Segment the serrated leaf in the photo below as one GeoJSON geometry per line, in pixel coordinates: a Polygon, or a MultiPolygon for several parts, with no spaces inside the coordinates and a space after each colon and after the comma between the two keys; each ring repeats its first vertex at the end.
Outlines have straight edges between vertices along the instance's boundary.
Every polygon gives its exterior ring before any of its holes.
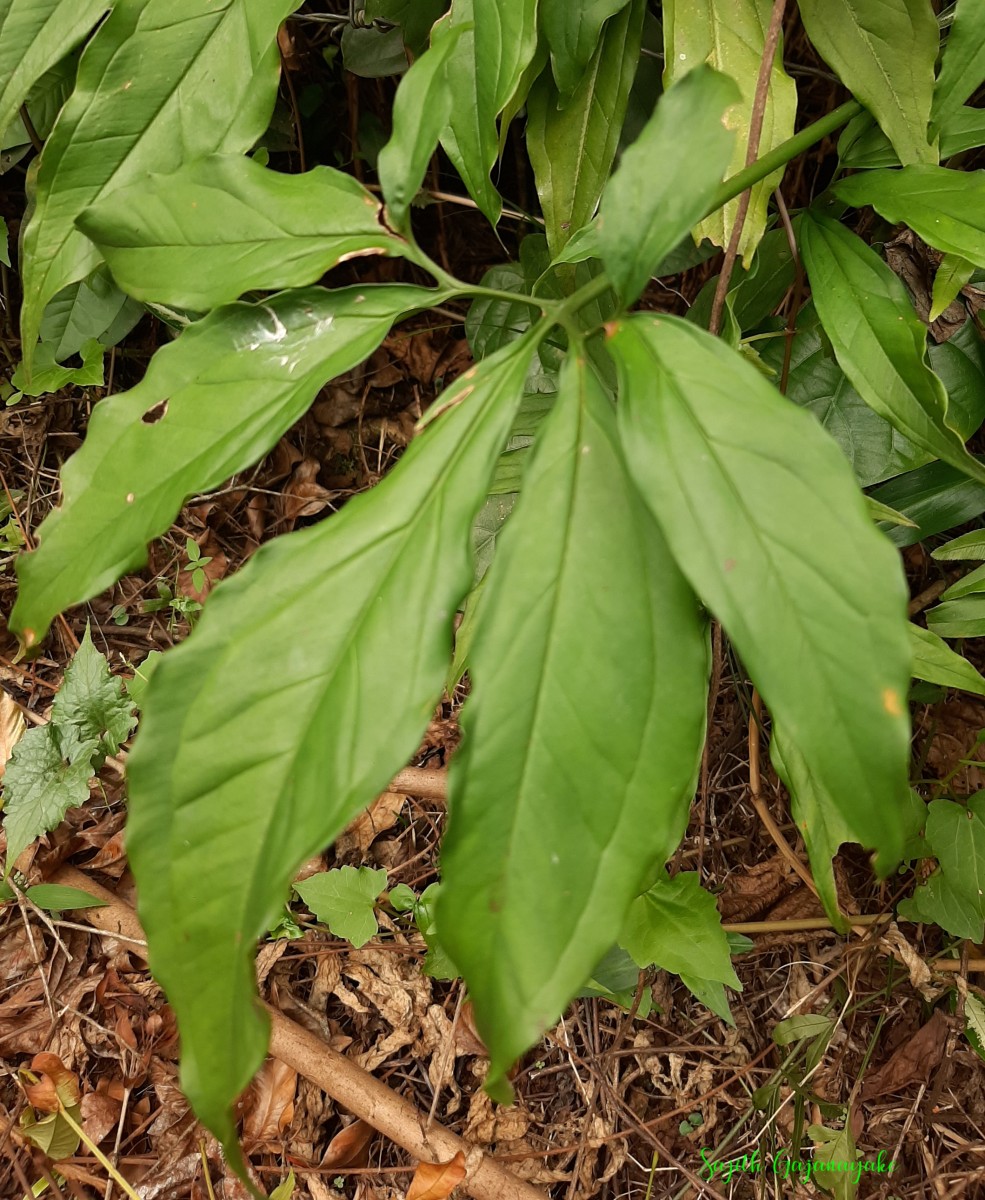
{"type": "Polygon", "coordinates": [[[976,482],[985,482],[985,468],[965,450],[964,443],[948,418],[948,399],[943,384],[926,363],[926,328],[915,312],[901,280],[862,240],[835,221],[807,212],[801,223],[801,249],[817,310],[841,368],[867,404],[917,446],[961,470],[976,482]]]}
{"type": "Polygon", "coordinates": [[[109,902],[77,888],[62,885],[46,884],[39,884],[26,889],[25,894],[32,904],[46,911],[71,911],[106,906],[109,902]]]}
{"type": "Polygon", "coordinates": [[[618,940],[641,969],[654,965],[677,974],[717,982],[741,991],[741,986],[732,966],[730,949],[713,896],[701,887],[699,875],[692,872],[682,872],[670,879],[663,871],[656,883],[632,902],[618,940]]]}
{"type": "Polygon", "coordinates": [[[76,89],[66,104],[41,156],[31,213],[23,233],[23,305],[21,315],[23,353],[29,371],[41,317],[47,302],[67,285],[88,275],[101,261],[95,248],[75,227],[75,219],[96,201],[151,171],[168,172],[190,159],[216,152],[246,153],[267,126],[276,95],[279,61],[276,38],[280,22],[295,8],[295,0],[217,0],[205,7],[197,0],[133,0],[116,6],[81,55],[76,89]]]}
{"type": "Polygon", "coordinates": [[[831,1018],[820,1014],[797,1014],[779,1022],[773,1029],[773,1040],[777,1046],[787,1046],[800,1041],[828,1035],[833,1031],[835,1023],[831,1018]]]}
{"type": "Polygon", "coordinates": [[[116,754],[136,723],[136,718],[131,700],[122,694],[121,683],[111,674],[106,658],[93,646],[88,625],[83,639],[65,673],[64,681],[53,702],[52,722],[58,727],[62,752],[72,757],[75,745],[96,741],[98,754],[105,756],[116,754]]]}
{"type": "Polygon", "coordinates": [[[621,163],[602,193],[599,221],[599,253],[622,301],[632,303],[641,294],[655,269],[697,223],[707,208],[728,167],[735,136],[721,120],[728,107],[739,100],[739,90],[732,79],[705,66],[687,74],[664,94],[638,139],[622,153],[621,163]],[[655,178],[654,163],[665,164],[655,178]],[[683,145],[689,148],[686,156],[679,152],[683,145]]]}
{"type": "Polygon", "coordinates": [[[981,216],[985,201],[985,172],[953,170],[937,166],[915,165],[899,169],[862,172],[835,184],[833,191],[843,201],[855,207],[871,206],[893,224],[906,224],[931,246],[946,253],[960,256],[978,266],[985,266],[985,225],[981,216]]]}
{"type": "MultiPolygon", "coordinates": [[[[726,173],[731,175],[746,166],[752,110],[772,7],[770,0],[731,0],[726,6],[715,0],[663,0],[665,68],[664,79],[665,87],[705,64],[734,78],[741,97],[726,110],[724,121],[726,128],[735,132],[726,173]]],[[[793,134],[797,103],[795,82],[783,71],[782,48],[778,48],[770,73],[758,155],[763,156],[793,134]]],[[[753,186],[738,250],[747,267],[765,229],[768,199],[783,177],[782,168],[753,186]]],[[[722,248],[729,244],[740,204],[738,197],[700,223],[694,230],[695,241],[707,238],[722,248]]],[[[679,150],[675,156],[690,162],[689,151],[682,156],[679,150]]]]}
{"type": "Polygon", "coordinates": [[[933,98],[932,120],[938,128],[971,97],[985,79],[985,3],[981,0],[958,0],[944,49],[933,98]]]}
{"type": "Polygon", "coordinates": [[[614,160],[639,57],[645,0],[633,0],[604,26],[597,48],[571,97],[561,98],[549,72],[542,74],[531,89],[527,105],[527,147],[546,224],[546,232],[552,257],[557,257],[571,237],[589,221],[594,214],[614,160]]]}
{"type": "Polygon", "coordinates": [[[20,740],[6,766],[3,783],[3,825],[7,840],[6,876],[10,872],[20,854],[37,838],[57,827],[69,809],[85,803],[89,796],[88,780],[94,775],[90,759],[98,747],[97,739],[73,747],[74,761],[66,761],[56,729],[50,724],[28,730],[20,740]]]}
{"type": "Polygon", "coordinates": [[[940,37],[933,9],[927,0],[799,0],[798,6],[807,34],[817,51],[859,101],[869,109],[891,141],[902,163],[937,163],[937,153],[929,143],[927,133],[935,82],[934,73],[940,37]]]}
{"type": "Polygon", "coordinates": [[[387,871],[361,867],[344,866],[325,872],[320,872],[294,884],[293,888],[318,920],[326,924],[335,936],[348,941],[358,950],[377,933],[378,925],[375,913],[376,902],[387,885],[387,871]]]}
{"type": "Polygon", "coordinates": [[[128,772],[131,784],[128,848],[155,970],[178,1017],[183,1047],[182,1083],[199,1116],[234,1149],[231,1105],[265,1055],[268,1027],[255,1005],[253,944],[275,918],[298,865],[332,838],[381,791],[418,745],[445,681],[455,610],[472,581],[470,529],[519,401],[532,350],[529,340],[467,372],[443,399],[454,406],[418,439],[379,485],[318,526],[268,542],[212,595],[192,636],[164,657],[151,682],[128,772]],[[277,682],[256,667],[278,646],[277,682]]]}
{"type": "Polygon", "coordinates": [[[782,730],[808,761],[812,775],[865,843],[892,860],[903,843],[899,807],[905,802],[909,723],[905,705],[911,658],[905,618],[906,588],[896,553],[868,519],[864,501],[840,452],[809,416],[784,400],[760,373],[711,336],[680,319],[636,316],[617,323],[607,343],[620,371],[620,433],[636,484],[659,522],[683,573],[726,630],[773,714],[774,730],[782,730]]]}
{"type": "Polygon", "coordinates": [[[552,68],[558,90],[562,97],[569,95],[576,87],[599,43],[601,31],[606,21],[625,7],[629,0],[577,0],[576,4],[568,0],[540,0],[539,11],[540,21],[550,49],[552,68]]]}
{"type": "Polygon", "coordinates": [[[985,1061],[985,1002],[974,992],[968,992],[965,997],[965,1032],[969,1043],[979,1058],[985,1061]]]}
{"type": "Polygon", "coordinates": [[[89,341],[96,340],[103,346],[115,345],[117,331],[121,337],[132,328],[144,313],[143,307],[127,297],[114,283],[106,267],[102,266],[85,279],[70,285],[56,296],[45,309],[40,330],[41,341],[53,344],[54,361],[60,362],[81,350],[89,341]]]}
{"type": "Polygon", "coordinates": [[[36,81],[78,44],[112,5],[112,0],[3,0],[0,4],[0,137],[7,131],[36,81]]]}
{"type": "Polygon", "coordinates": [[[497,225],[503,203],[489,176],[498,156],[499,138],[496,119],[511,101],[537,48],[536,0],[512,0],[508,5],[496,0],[453,0],[449,28],[466,27],[449,55],[445,70],[445,84],[453,97],[453,105],[440,141],[478,207],[492,224],[497,225]]]}
{"type": "Polygon", "coordinates": [[[463,712],[464,743],[451,765],[450,823],[444,841],[438,914],[441,940],[467,981],[480,1033],[491,1054],[489,1089],[505,1095],[503,1076],[515,1058],[549,1027],[616,939],[630,902],[679,843],[693,789],[703,736],[708,657],[705,625],[653,522],[635,494],[617,443],[611,403],[585,362],[572,358],[564,365],[555,407],[541,429],[517,506],[502,534],[483,598],[483,615],[470,660],[474,688],[463,712]]]}
{"type": "Polygon", "coordinates": [[[440,293],[412,287],[382,286],[332,292],[316,289],[287,292],[258,305],[238,304],[216,311],[156,353],[143,380],[129,391],[100,402],[92,415],[84,445],[62,469],[62,505],[48,516],[38,531],[39,549],[18,559],[19,596],[9,623],[28,641],[41,639],[56,613],[97,593],[145,562],[147,543],[167,530],[187,496],[213,487],[258,460],[303,413],[324,382],[362,362],[382,341],[397,317],[435,302],[440,293]]]}
{"type": "Polygon", "coordinates": [[[910,624],[910,634],[914,655],[912,673],[915,678],[979,695],[985,695],[985,679],[969,661],[954,651],[936,634],[919,626],[910,624]]]}
{"type": "Polygon", "coordinates": [[[458,40],[465,31],[461,25],[451,29],[447,21],[441,21],[434,27],[430,47],[411,67],[400,83],[393,103],[391,137],[379,154],[377,169],[385,200],[388,224],[397,232],[406,233],[410,230],[410,207],[422,184],[430,161],[451,113],[454,96],[447,77],[446,66],[458,40]]]}
{"type": "Polygon", "coordinates": [[[248,291],[299,287],[313,283],[339,262],[366,254],[401,255],[407,244],[382,228],[380,203],[350,175],[322,165],[297,176],[278,173],[245,156],[213,155],[186,163],[170,174],[152,173],[113,192],[78,215],[76,226],[99,248],[120,287],[139,300],[205,311],[235,300],[248,291]]]}
{"type": "Polygon", "coordinates": [[[974,264],[956,254],[945,254],[935,273],[933,286],[931,306],[928,317],[929,322],[935,322],[950,306],[960,294],[962,289],[971,279],[975,271],[974,264]]]}

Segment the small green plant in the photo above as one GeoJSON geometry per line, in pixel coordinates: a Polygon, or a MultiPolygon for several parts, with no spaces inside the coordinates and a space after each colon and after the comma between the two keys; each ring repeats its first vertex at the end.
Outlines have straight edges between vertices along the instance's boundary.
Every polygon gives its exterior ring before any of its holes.
{"type": "MultiPolygon", "coordinates": [[[[383,200],[334,167],[282,175],[252,152],[270,124],[278,78],[277,32],[295,0],[120,0],[91,36],[108,3],[12,4],[0,19],[0,129],[8,126],[43,74],[88,36],[75,81],[46,131],[21,242],[23,360],[12,383],[25,393],[101,377],[103,350],[142,304],[175,328],[139,384],[98,404],[84,445],[62,470],[62,501],[18,563],[20,592],[10,626],[37,647],[54,617],[145,562],[147,544],[167,532],[185,500],[254,465],[306,410],[324,383],[364,362],[401,319],[461,303],[476,365],[441,394],[407,453],[381,484],[323,523],[266,544],[209,601],[193,634],[155,670],[131,762],[128,845],[156,971],[178,1016],[191,1100],[239,1167],[231,1105],[265,1055],[267,1026],[252,994],[252,944],[279,915],[297,866],[335,836],[412,755],[449,675],[472,680],[453,768],[440,889],[413,902],[414,918],[466,979],[490,1060],[489,1092],[508,1100],[511,1063],[538,1041],[616,943],[640,966],[665,965],[723,1017],[737,980],[713,902],[694,876],[664,870],[684,833],[707,729],[710,614],[720,622],[769,711],[772,764],[787,787],[827,913],[843,929],[831,863],[842,842],[863,844],[885,876],[926,818],[907,786],[910,678],[985,693],[985,680],[935,633],[909,624],[898,548],[985,513],[985,466],[965,445],[985,417],[985,361],[977,328],[966,320],[961,343],[934,346],[902,280],[853,226],[859,207],[909,228],[943,256],[930,304],[937,313],[985,267],[981,176],[939,162],[985,143],[981,112],[965,104],[985,79],[983,7],[965,0],[939,25],[929,0],[845,0],[835,21],[822,0],[798,0],[799,20],[817,52],[855,97],[796,132],[797,97],[767,0],[456,1],[367,3],[367,15],[398,27],[343,42],[343,59],[365,71],[402,68],[389,137],[375,160],[383,200]],[[478,285],[452,277],[417,240],[412,210],[439,144],[493,226],[504,208],[492,178],[510,123],[521,114],[543,225],[478,285]],[[674,275],[723,248],[727,263],[685,320],[635,308],[652,279],[674,275]],[[786,166],[839,130],[838,170],[828,189],[790,219],[780,196],[786,166]],[[316,283],[341,260],[371,254],[402,260],[434,281],[327,288],[316,283]],[[663,42],[663,94],[627,126],[645,34],[663,42]],[[51,308],[86,313],[83,329],[55,321],[51,308]],[[811,301],[789,320],[780,307],[808,289],[811,301]],[[71,370],[58,361],[72,343],[84,364],[71,370]]],[[[52,732],[44,769],[68,774],[80,795],[97,746],[70,753],[52,732]]],[[[359,875],[357,905],[328,897],[331,920],[369,929],[378,879],[359,875]]],[[[970,630],[964,610],[935,615],[937,634],[970,630]]],[[[7,810],[26,812],[26,758],[7,810]]],[[[165,588],[159,606],[192,617],[191,603],[165,588]]],[[[843,1134],[820,1134],[825,1154],[848,1153],[843,1134]]],[[[15,825],[14,847],[47,822],[15,825]]],[[[187,548],[194,583],[207,561],[187,548]]]]}

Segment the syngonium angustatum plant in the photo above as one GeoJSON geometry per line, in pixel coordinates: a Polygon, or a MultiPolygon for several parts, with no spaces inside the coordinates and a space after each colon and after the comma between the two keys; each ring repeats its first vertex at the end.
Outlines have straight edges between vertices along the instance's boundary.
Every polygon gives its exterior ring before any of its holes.
{"type": "MultiPolygon", "coordinates": [[[[329,380],[360,365],[406,317],[464,301],[475,364],[441,393],[410,448],[380,484],[314,526],[271,540],[212,595],[192,636],[166,655],[151,681],[130,763],[128,841],[153,968],[179,1018],[184,1090],[237,1162],[232,1104],[264,1057],[268,1028],[254,987],[253,948],[279,911],[299,863],[331,841],[411,757],[451,673],[470,672],[461,749],[453,758],[436,936],[466,982],[490,1057],[489,1091],[508,1100],[510,1065],[549,1028],[614,943],[641,965],[671,968],[719,1012],[736,980],[713,902],[694,875],[663,870],[683,837],[705,741],[712,617],[720,622],[769,713],[772,763],[786,786],[828,914],[840,921],[830,860],[844,841],[868,848],[880,873],[895,866],[915,819],[907,781],[910,674],[982,690],[981,678],[939,639],[908,627],[901,560],[861,488],[938,459],[981,485],[985,470],[964,445],[985,414],[983,391],[946,379],[903,283],[851,227],[851,205],[908,225],[947,256],[949,299],[985,263],[980,176],[939,166],[942,148],[985,143],[965,102],[982,80],[983,9],[961,0],[943,54],[931,5],[920,0],[843,0],[835,20],[822,0],[800,0],[799,16],[816,49],[856,97],[795,134],[796,96],[766,0],[577,0],[455,0],[430,4],[437,19],[395,92],[391,136],[377,162],[382,197],[330,166],[281,174],[250,153],[269,124],[278,86],[278,33],[295,0],[119,0],[116,4],[15,0],[0,8],[0,117],[9,120],[41,74],[87,37],[75,80],[40,155],[21,243],[24,384],[45,363],[44,312],[57,296],[94,278],[184,324],[133,388],[96,404],[83,447],[63,467],[60,501],[17,566],[20,589],[11,628],[37,647],[55,616],[139,568],[189,497],[216,487],[265,456],[329,380]],[[490,223],[503,212],[493,173],[508,125],[519,114],[544,221],[511,262],[473,286],[436,265],[415,238],[413,203],[439,144],[490,223]],[[839,182],[786,226],[770,198],[789,163],[843,126],[839,182]],[[653,277],[679,272],[718,246],[739,257],[683,319],[634,309],[653,277]],[[615,165],[644,32],[663,20],[664,94],[615,165]],[[407,282],[326,288],[317,281],[351,256],[387,256],[407,262],[407,282]],[[851,438],[821,427],[808,396],[822,364],[856,406],[851,438]],[[772,319],[801,269],[812,301],[788,331],[772,319]]],[[[367,0],[367,15],[400,20],[405,4],[367,0]]]]}

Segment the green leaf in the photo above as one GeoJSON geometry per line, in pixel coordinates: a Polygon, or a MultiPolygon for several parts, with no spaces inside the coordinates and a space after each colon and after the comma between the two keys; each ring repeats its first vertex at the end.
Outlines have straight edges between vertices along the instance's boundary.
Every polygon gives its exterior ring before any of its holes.
{"type": "Polygon", "coordinates": [[[951,540],[932,551],[931,557],[939,561],[960,561],[964,560],[985,561],[985,529],[976,529],[951,540]]]}
{"type": "Polygon", "coordinates": [[[618,168],[602,194],[599,223],[599,253],[620,297],[631,304],[643,291],[653,272],[704,214],[723,177],[730,158],[735,135],[722,125],[724,111],[739,99],[739,90],[730,78],[704,66],[690,73],[663,95],[639,138],[624,152],[618,168]],[[654,163],[663,163],[663,169],[654,177],[654,163]],[[680,154],[681,146],[688,146],[687,155],[680,154]]]}
{"type": "Polygon", "coordinates": [[[378,926],[375,911],[376,902],[387,885],[387,871],[361,867],[344,866],[330,871],[317,873],[292,886],[317,919],[327,925],[335,936],[349,941],[357,950],[377,934],[378,926]]]}
{"type": "Polygon", "coordinates": [[[915,678],[979,695],[985,695],[985,679],[968,660],[951,650],[939,636],[929,630],[910,624],[910,634],[914,655],[912,673],[915,678]]]}
{"type": "Polygon", "coordinates": [[[381,791],[418,745],[445,681],[455,609],[472,582],[470,531],[498,451],[512,422],[533,347],[529,340],[467,372],[443,400],[454,406],[422,435],[378,486],[318,526],[268,542],[211,597],[191,638],[166,655],[150,682],[139,734],[128,764],[131,789],[128,847],[154,967],[178,1016],[183,1049],[182,1084],[202,1120],[231,1148],[235,1142],[231,1106],[266,1053],[267,1025],[255,1004],[253,944],[275,918],[298,865],[332,838],[381,791]],[[256,667],[278,646],[276,678],[256,667]]]}
{"type": "Polygon", "coordinates": [[[808,35],[815,48],[859,101],[870,110],[894,146],[901,163],[937,163],[937,154],[927,137],[935,80],[934,73],[940,37],[934,12],[927,0],[800,0],[798,7],[808,35]]]}
{"type": "Polygon", "coordinates": [[[453,0],[449,28],[466,27],[452,50],[445,68],[446,85],[454,100],[441,142],[474,200],[493,226],[498,222],[503,203],[489,177],[498,155],[499,139],[496,118],[510,103],[537,48],[536,0],[512,0],[508,5],[496,0],[453,0]]]}
{"type": "Polygon", "coordinates": [[[934,462],[883,484],[874,494],[878,501],[885,503],[915,522],[916,528],[899,528],[886,530],[886,536],[898,547],[910,545],[976,518],[985,511],[985,486],[968,479],[963,473],[945,463],[934,462]]]}
{"type": "Polygon", "coordinates": [[[887,522],[892,525],[910,528],[918,528],[915,523],[907,517],[886,505],[876,500],[871,496],[866,496],[867,508],[871,517],[877,522],[887,522]]]}
{"type": "Polygon", "coordinates": [[[405,43],[415,56],[422,54],[427,44],[428,34],[434,24],[443,14],[448,6],[448,0],[365,0],[365,14],[367,21],[382,20],[400,25],[405,43]]]}
{"type": "Polygon", "coordinates": [[[102,266],[85,279],[69,285],[49,303],[44,313],[40,330],[41,341],[52,344],[54,361],[59,363],[81,350],[89,341],[96,340],[103,346],[114,344],[132,328],[144,313],[143,307],[129,298],[114,283],[106,267],[102,266]]]}
{"type": "Polygon", "coordinates": [[[325,272],[343,260],[367,254],[400,255],[406,244],[386,232],[380,221],[381,204],[353,178],[329,167],[316,167],[302,175],[278,174],[247,157],[212,155],[183,165],[172,174],[151,174],[114,192],[79,215],[76,226],[99,247],[119,285],[137,299],[205,311],[236,299],[245,292],[303,286],[317,281],[325,272]]]}
{"type": "Polygon", "coordinates": [[[551,255],[556,258],[570,238],[593,217],[614,160],[640,53],[645,0],[633,0],[604,26],[599,44],[572,96],[563,101],[547,71],[533,85],[527,103],[527,146],[541,203],[551,255]]]}
{"type": "Polygon", "coordinates": [[[847,1121],[842,1130],[832,1130],[816,1124],[808,1127],[807,1133],[815,1143],[812,1162],[813,1168],[812,1179],[823,1190],[831,1193],[835,1200],[856,1200],[861,1170],[855,1166],[860,1156],[847,1121]]]}
{"type": "Polygon", "coordinates": [[[979,1058],[985,1061],[985,1002],[975,993],[969,991],[965,997],[965,1033],[969,1043],[979,1058]]]}
{"type": "Polygon", "coordinates": [[[88,744],[73,745],[74,761],[67,761],[56,728],[50,724],[30,729],[19,740],[7,765],[3,780],[4,826],[7,842],[6,875],[10,872],[20,854],[37,838],[56,828],[69,808],[80,806],[89,799],[88,781],[94,775],[90,759],[99,745],[94,737],[88,744]]]}
{"type": "Polygon", "coordinates": [[[565,0],[540,0],[540,20],[550,49],[552,68],[559,93],[564,97],[573,92],[585,71],[599,43],[602,29],[607,20],[626,6],[629,0],[579,0],[575,3],[565,0]]]}
{"type": "Polygon", "coordinates": [[[803,753],[812,774],[867,845],[879,848],[889,861],[902,842],[899,811],[905,800],[909,723],[905,705],[911,658],[905,618],[906,588],[897,556],[869,520],[864,501],[840,452],[806,414],[784,400],[757,370],[709,335],[680,319],[636,316],[620,322],[607,343],[620,368],[620,429],[633,475],[691,585],[724,626],[772,713],[775,726],[803,753]]]}
{"type": "Polygon", "coordinates": [[[0,0],[0,137],[15,119],[35,82],[77,45],[112,5],[112,0],[0,0]]]}
{"type": "Polygon", "coordinates": [[[817,310],[841,368],[867,404],[917,446],[958,468],[977,482],[985,482],[985,468],[965,450],[962,439],[948,420],[948,399],[943,384],[926,363],[926,328],[915,312],[902,281],[862,240],[833,220],[806,213],[801,226],[801,248],[817,310]]]}
{"type": "Polygon", "coordinates": [[[348,23],[343,26],[341,38],[342,59],[345,69],[355,75],[365,78],[384,78],[399,75],[407,71],[408,65],[403,34],[399,28],[387,30],[356,27],[348,23]]]}
{"type": "Polygon", "coordinates": [[[937,799],[928,804],[925,837],[930,851],[938,860],[939,868],[931,878],[915,890],[911,900],[902,902],[898,908],[905,919],[934,921],[950,933],[980,941],[985,931],[985,821],[974,809],[943,799],[937,799]]]}
{"type": "MultiPolygon", "coordinates": [[[[726,172],[729,176],[746,166],[752,110],[771,12],[772,0],[731,0],[725,6],[717,0],[665,0],[663,7],[665,64],[664,79],[666,87],[705,63],[734,78],[742,97],[726,111],[725,128],[735,131],[726,172]]],[[[782,68],[782,48],[778,48],[770,74],[758,156],[768,152],[793,135],[797,101],[795,85],[782,68]]],[[[765,229],[768,199],[783,177],[782,168],[753,186],[738,250],[747,267],[765,229]]],[[[700,223],[693,233],[698,243],[704,236],[722,248],[729,244],[739,208],[738,197],[700,223]]],[[[689,149],[676,151],[674,157],[694,166],[689,149]]],[[[689,145],[682,139],[680,147],[689,145]]]]}
{"type": "MultiPolygon", "coordinates": [[[[874,122],[867,111],[850,121],[839,140],[838,147],[841,166],[846,167],[871,169],[898,166],[900,161],[889,140],[874,122]]],[[[948,116],[940,132],[940,158],[944,160],[985,144],[985,110],[965,106],[948,116]]]]}
{"type": "Polygon", "coordinates": [[[190,159],[216,152],[232,154],[247,152],[267,126],[276,95],[280,59],[276,41],[279,24],[295,8],[295,0],[217,0],[205,7],[197,0],[133,0],[116,6],[88,44],[80,62],[77,85],[45,147],[37,177],[32,211],[23,233],[23,304],[21,318],[23,353],[29,371],[41,317],[47,302],[67,285],[85,277],[100,263],[97,250],[75,227],[76,218],[99,199],[151,172],[169,172],[190,159]]]}
{"type": "Polygon", "coordinates": [[[25,896],[35,905],[43,910],[52,912],[81,910],[94,907],[106,906],[108,902],[77,888],[62,885],[40,884],[26,889],[25,896]]]}
{"type": "Polygon", "coordinates": [[[52,721],[58,726],[62,751],[69,751],[68,727],[76,731],[74,740],[81,744],[96,740],[99,754],[105,756],[116,754],[136,723],[133,704],[122,692],[120,681],[111,674],[106,658],[93,646],[88,625],[84,637],[65,674],[63,683],[55,698],[52,709],[52,721]]]}
{"type": "Polygon", "coordinates": [[[945,602],[929,610],[926,615],[928,627],[941,638],[959,638],[976,637],[985,635],[985,597],[978,594],[966,598],[945,602]]]}
{"type": "Polygon", "coordinates": [[[938,128],[971,97],[985,79],[985,4],[980,0],[958,0],[953,19],[943,53],[933,98],[932,117],[934,124],[938,128]]]}
{"type": "Polygon", "coordinates": [[[287,1177],[278,1184],[271,1193],[270,1200],[292,1200],[296,1185],[295,1175],[292,1168],[287,1177]]]}
{"type": "Polygon", "coordinates": [[[441,940],[466,978],[480,1031],[491,1053],[489,1085],[495,1095],[505,1095],[504,1075],[516,1057],[549,1028],[619,934],[629,904],[679,843],[694,787],[703,735],[708,656],[705,624],[652,519],[635,493],[618,446],[611,403],[585,361],[572,357],[562,370],[558,400],[540,432],[517,506],[502,534],[483,597],[482,621],[469,659],[474,687],[461,718],[466,737],[451,766],[450,822],[442,853],[442,891],[438,907],[441,940]]]}
{"type": "MultiPolygon", "coordinates": [[[[28,1141],[39,1148],[51,1161],[56,1162],[74,1155],[78,1149],[81,1139],[68,1123],[60,1112],[50,1113],[39,1120],[35,1117],[33,1109],[27,1108],[22,1114],[19,1120],[19,1132],[28,1141]]],[[[78,1126],[84,1123],[80,1105],[74,1105],[66,1109],[78,1126]]]]}
{"type": "Polygon", "coordinates": [[[819,1014],[797,1014],[778,1023],[773,1030],[773,1039],[776,1045],[783,1047],[801,1041],[831,1035],[836,1023],[829,1017],[819,1014]]]}
{"type": "Polygon", "coordinates": [[[942,594],[942,600],[948,600],[955,599],[985,590],[985,563],[966,575],[961,579],[948,587],[942,594]]]}
{"type": "Polygon", "coordinates": [[[935,273],[931,307],[928,318],[930,322],[936,321],[947,309],[959,295],[962,289],[971,279],[974,273],[974,264],[956,254],[945,254],[935,273]]]}
{"type": "Polygon", "coordinates": [[[618,941],[641,969],[653,965],[676,974],[717,982],[741,991],[741,986],[732,966],[730,950],[714,898],[702,888],[698,873],[682,872],[670,879],[663,871],[656,883],[632,902],[618,941]]]}
{"type": "Polygon", "coordinates": [[[134,677],[125,683],[128,696],[134,705],[139,709],[143,708],[144,697],[151,678],[155,669],[163,658],[162,651],[150,651],[135,670],[134,677]]]}
{"type": "Polygon", "coordinates": [[[855,207],[870,205],[892,224],[906,224],[930,245],[942,251],[963,257],[977,266],[985,266],[985,172],[950,170],[939,166],[915,165],[899,169],[862,172],[834,185],[833,191],[843,201],[855,207]]]}
{"type": "Polygon", "coordinates": [[[60,365],[55,359],[55,346],[49,343],[39,343],[33,359],[33,369],[29,374],[26,360],[19,365],[11,377],[11,384],[26,395],[33,397],[53,393],[69,385],[81,387],[101,387],[104,381],[103,360],[103,345],[91,338],[80,347],[81,367],[68,367],[60,365]]]}
{"type": "Polygon", "coordinates": [[[385,199],[388,225],[399,233],[408,233],[410,228],[410,207],[422,184],[430,161],[451,113],[454,95],[448,81],[446,67],[449,57],[465,30],[461,25],[451,29],[444,20],[434,27],[431,47],[411,67],[399,85],[392,107],[392,136],[381,151],[378,160],[378,174],[385,199]]]}
{"type": "Polygon", "coordinates": [[[699,1001],[728,1024],[734,1026],[735,1022],[730,1009],[724,985],[716,980],[704,980],[699,977],[685,973],[680,976],[681,980],[699,1001]]]}
{"type": "Polygon", "coordinates": [[[62,469],[62,505],[48,516],[38,531],[41,548],[17,561],[20,591],[10,625],[29,641],[41,639],[56,613],[97,593],[146,561],[146,545],[167,530],[187,496],[213,487],[257,461],[304,412],[323,383],[362,362],[381,342],[398,316],[436,301],[440,294],[426,289],[386,285],[359,289],[293,291],[272,297],[267,304],[230,306],[193,325],[155,355],[142,382],[128,392],[105,399],[95,408],[84,445],[62,469]]]}

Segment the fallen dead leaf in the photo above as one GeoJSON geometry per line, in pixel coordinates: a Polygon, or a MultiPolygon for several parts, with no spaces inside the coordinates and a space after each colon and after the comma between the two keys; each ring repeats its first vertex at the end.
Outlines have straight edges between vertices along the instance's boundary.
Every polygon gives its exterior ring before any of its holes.
{"type": "Polygon", "coordinates": [[[321,465],[315,458],[305,458],[295,469],[290,480],[285,486],[278,502],[281,518],[286,528],[291,529],[298,518],[316,515],[324,510],[332,499],[333,493],[315,481],[321,465]]]}
{"type": "Polygon", "coordinates": [[[125,1086],[121,1080],[111,1080],[104,1078],[99,1080],[96,1090],[83,1096],[81,1101],[82,1123],[86,1134],[94,1143],[99,1144],[119,1123],[125,1091],[125,1086]]]}
{"type": "Polygon", "coordinates": [[[320,1166],[333,1169],[363,1167],[368,1165],[370,1144],[376,1132],[373,1126],[358,1118],[334,1136],[327,1149],[320,1166]]]}
{"type": "Polygon", "coordinates": [[[41,1077],[37,1083],[24,1083],[24,1090],[29,1104],[36,1110],[49,1113],[57,1112],[61,1104],[67,1108],[80,1104],[80,1094],[78,1077],[68,1069],[57,1055],[46,1052],[36,1054],[32,1059],[30,1070],[41,1077]]]}
{"type": "Polygon", "coordinates": [[[948,1018],[938,1009],[927,1022],[910,1038],[904,1041],[886,1063],[867,1078],[862,1089],[862,1099],[870,1100],[901,1090],[914,1082],[926,1083],[942,1059],[946,1043],[948,1030],[948,1018]]]}
{"type": "Polygon", "coordinates": [[[466,1176],[465,1154],[459,1151],[454,1158],[445,1163],[419,1163],[406,1196],[406,1200],[446,1200],[466,1176]]]}
{"type": "Polygon", "coordinates": [[[394,826],[408,797],[403,795],[387,792],[380,796],[345,829],[335,842],[335,853],[340,862],[362,861],[376,837],[394,826]]]}
{"type": "Polygon", "coordinates": [[[277,1059],[267,1058],[251,1086],[243,1130],[244,1140],[248,1143],[259,1143],[277,1138],[290,1124],[293,1118],[297,1078],[297,1072],[277,1059]]]}
{"type": "Polygon", "coordinates": [[[6,765],[10,758],[14,748],[25,731],[26,723],[20,708],[12,698],[4,691],[0,691],[0,778],[3,777],[6,765]]]}

